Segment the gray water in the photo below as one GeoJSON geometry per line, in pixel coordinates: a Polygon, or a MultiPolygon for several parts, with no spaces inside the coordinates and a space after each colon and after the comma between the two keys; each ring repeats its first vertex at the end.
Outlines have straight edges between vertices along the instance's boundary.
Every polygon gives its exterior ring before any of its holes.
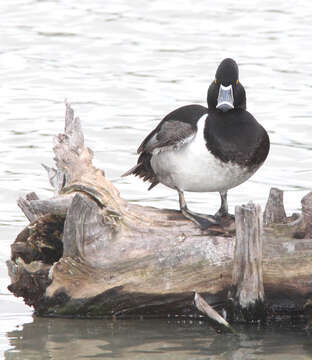
{"type": "MultiPolygon", "coordinates": [[[[28,223],[16,205],[17,197],[33,190],[42,198],[53,196],[41,163],[53,165],[52,156],[53,136],[63,130],[64,98],[69,100],[82,121],[86,142],[95,152],[95,165],[103,169],[127,200],[160,207],[177,208],[176,193],[160,185],[147,193],[147,185],[135,178],[119,178],[121,174],[136,162],[136,147],[162,117],[177,107],[191,103],[205,104],[207,86],[213,79],[217,64],[225,57],[234,57],[240,65],[240,79],[247,91],[248,109],[269,132],[272,145],[268,160],[252,179],[229,193],[230,209],[251,199],[264,206],[271,185],[285,190],[285,204],[288,215],[299,210],[301,198],[310,191],[312,135],[311,89],[312,85],[312,5],[310,1],[261,1],[155,0],[59,1],[31,0],[2,0],[0,4],[0,78],[1,82],[0,203],[1,248],[0,253],[0,355],[8,359],[57,359],[70,358],[184,359],[312,359],[312,354],[307,335],[293,330],[242,330],[238,338],[216,335],[207,324],[160,321],[122,322],[33,319],[31,309],[9,294],[6,288],[9,283],[5,262],[10,257],[10,246],[16,235],[28,223]]],[[[219,205],[218,194],[188,194],[187,199],[193,210],[214,213],[219,205]]]]}

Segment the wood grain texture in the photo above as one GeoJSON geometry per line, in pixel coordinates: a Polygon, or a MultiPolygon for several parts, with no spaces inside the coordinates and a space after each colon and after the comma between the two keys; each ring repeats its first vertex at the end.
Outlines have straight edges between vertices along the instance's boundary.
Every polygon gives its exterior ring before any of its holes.
{"type": "Polygon", "coordinates": [[[264,225],[268,225],[276,223],[285,223],[287,220],[286,213],[284,208],[283,197],[283,191],[280,190],[276,188],[271,188],[268,200],[264,211],[263,216],[264,225]]]}
{"type": "Polygon", "coordinates": [[[262,221],[262,214],[260,206],[249,202],[248,205],[236,206],[235,211],[236,235],[236,240],[234,253],[233,276],[233,285],[236,289],[235,297],[243,308],[246,308],[252,304],[264,300],[263,278],[262,271],[262,257],[263,239],[262,234],[263,230],[262,221]]]}

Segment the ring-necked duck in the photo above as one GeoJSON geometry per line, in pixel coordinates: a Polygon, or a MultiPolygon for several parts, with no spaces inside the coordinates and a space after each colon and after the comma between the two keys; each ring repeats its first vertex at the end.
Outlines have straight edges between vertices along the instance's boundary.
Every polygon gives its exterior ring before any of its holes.
{"type": "Polygon", "coordinates": [[[189,105],[181,107],[168,114],[159,124],[144,140],[138,149],[139,158],[137,164],[122,176],[133,174],[151,182],[149,190],[160,183],[178,191],[181,212],[204,229],[218,222],[220,217],[228,215],[227,190],[237,186],[251,177],[264,162],[269,152],[270,144],[268,135],[265,130],[246,109],[246,96],[244,87],[239,81],[239,71],[235,60],[228,58],[222,61],[216,72],[215,79],[209,87],[207,97],[208,108],[198,105],[189,105]],[[221,197],[221,207],[214,216],[194,213],[188,209],[184,198],[184,191],[199,192],[219,192],[221,197]]]}

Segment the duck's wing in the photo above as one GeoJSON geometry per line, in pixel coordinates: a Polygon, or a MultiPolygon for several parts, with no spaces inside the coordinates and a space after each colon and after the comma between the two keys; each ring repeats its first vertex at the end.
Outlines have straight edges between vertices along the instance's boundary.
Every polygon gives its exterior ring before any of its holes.
{"type": "Polygon", "coordinates": [[[177,109],[167,115],[159,124],[143,141],[137,150],[138,154],[145,152],[152,153],[155,149],[159,149],[174,146],[178,146],[194,136],[197,130],[197,123],[201,116],[207,113],[207,108],[199,105],[188,105],[177,109]]]}
{"type": "Polygon", "coordinates": [[[159,150],[159,151],[167,149],[169,147],[179,146],[181,145],[193,137],[196,132],[196,128],[193,128],[192,124],[175,120],[167,120],[166,122],[162,123],[160,128],[149,134],[149,136],[145,139],[137,150],[138,154],[145,152],[151,153],[155,150],[159,150]]]}
{"type": "Polygon", "coordinates": [[[178,147],[191,139],[196,133],[198,120],[209,111],[205,107],[198,105],[188,105],[177,109],[167,115],[149,135],[142,142],[137,151],[140,155],[137,164],[123,175],[121,176],[127,176],[131,174],[138,176],[144,180],[151,182],[149,190],[158,184],[159,182],[156,175],[153,170],[150,162],[153,155],[154,151],[162,151],[171,147],[178,147]]]}

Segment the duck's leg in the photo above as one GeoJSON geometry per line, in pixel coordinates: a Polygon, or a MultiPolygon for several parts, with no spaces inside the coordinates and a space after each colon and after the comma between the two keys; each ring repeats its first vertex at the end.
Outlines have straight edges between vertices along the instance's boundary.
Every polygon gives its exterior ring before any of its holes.
{"type": "Polygon", "coordinates": [[[218,225],[219,223],[215,217],[211,215],[208,215],[200,214],[190,211],[187,207],[185,200],[183,191],[177,189],[179,197],[180,210],[184,216],[192,221],[198,225],[199,225],[202,230],[206,229],[214,225],[218,225]]]}
{"type": "Polygon", "coordinates": [[[214,215],[218,218],[223,217],[229,217],[234,218],[234,215],[230,214],[229,215],[228,208],[227,195],[227,191],[222,191],[220,192],[219,192],[221,199],[221,204],[220,208],[216,214],[214,215]]]}

